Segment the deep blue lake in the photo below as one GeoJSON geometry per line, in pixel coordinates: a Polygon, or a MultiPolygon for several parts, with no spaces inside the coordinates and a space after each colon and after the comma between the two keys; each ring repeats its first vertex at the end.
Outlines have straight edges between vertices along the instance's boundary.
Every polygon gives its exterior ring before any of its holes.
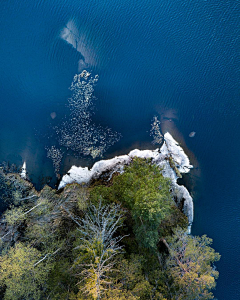
{"type": "Polygon", "coordinates": [[[181,144],[190,157],[195,168],[193,175],[185,178],[194,196],[195,210],[193,234],[199,235],[206,234],[214,240],[213,246],[223,256],[217,265],[220,275],[214,295],[219,300],[240,300],[240,187],[239,183],[240,171],[240,87],[239,25],[240,5],[239,0],[174,0],[102,1],[68,0],[11,0],[2,0],[0,14],[0,69],[0,104],[0,160],[21,166],[26,160],[28,176],[38,187],[44,178],[51,177],[51,185],[57,184],[52,160],[47,157],[47,150],[53,146],[60,150],[63,156],[59,172],[62,176],[72,164],[92,166],[93,161],[85,150],[92,152],[91,144],[84,146],[85,136],[80,127],[89,129],[90,140],[101,134],[106,137],[106,145],[101,149],[105,158],[119,153],[123,154],[130,149],[150,147],[151,138],[149,134],[153,117],[158,116],[162,121],[163,130],[168,130],[181,144]],[[92,76],[99,75],[98,81],[93,86],[94,90],[90,118],[82,114],[74,124],[74,113],[69,106],[69,99],[74,97],[70,87],[75,75],[86,69],[92,76]],[[60,133],[65,142],[60,141],[59,132],[66,125],[67,131],[60,133]],[[74,143],[67,145],[67,133],[74,143]],[[196,135],[192,138],[188,135],[194,131],[196,135]],[[115,132],[121,133],[119,142],[115,132]]]}

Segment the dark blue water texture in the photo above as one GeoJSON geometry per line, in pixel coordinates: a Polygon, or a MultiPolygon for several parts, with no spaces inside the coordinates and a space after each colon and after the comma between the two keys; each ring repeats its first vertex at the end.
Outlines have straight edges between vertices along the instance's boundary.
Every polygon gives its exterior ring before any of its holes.
{"type": "MultiPolygon", "coordinates": [[[[219,300],[229,300],[240,299],[240,199],[239,192],[240,162],[239,158],[240,138],[239,116],[240,112],[239,91],[240,76],[239,37],[239,26],[240,2],[236,0],[215,1],[211,0],[163,0],[137,1],[115,0],[111,1],[55,0],[14,0],[10,1],[2,0],[0,4],[0,67],[1,71],[0,84],[0,125],[0,161],[7,161],[21,165],[26,159],[29,176],[36,184],[41,176],[54,176],[52,162],[46,156],[45,147],[55,143],[56,139],[52,126],[59,125],[67,112],[67,100],[71,94],[69,90],[73,77],[79,70],[79,64],[86,64],[93,75],[99,74],[99,80],[95,88],[96,103],[94,121],[104,126],[108,126],[122,134],[123,138],[106,153],[107,158],[117,152],[124,153],[125,149],[135,145],[142,145],[149,140],[148,133],[153,115],[168,111],[174,112],[175,117],[169,126],[181,135],[182,142],[194,153],[201,176],[195,201],[195,219],[192,232],[197,235],[206,234],[214,239],[214,247],[223,255],[217,266],[220,274],[215,295],[219,300]],[[79,51],[59,37],[62,30],[70,22],[78,29],[82,43],[79,51]],[[188,136],[191,131],[197,132],[193,139],[188,136]],[[57,113],[55,120],[49,115],[53,112],[57,113]]],[[[79,165],[80,161],[70,155],[61,168],[62,175],[73,162],[79,165]]]]}

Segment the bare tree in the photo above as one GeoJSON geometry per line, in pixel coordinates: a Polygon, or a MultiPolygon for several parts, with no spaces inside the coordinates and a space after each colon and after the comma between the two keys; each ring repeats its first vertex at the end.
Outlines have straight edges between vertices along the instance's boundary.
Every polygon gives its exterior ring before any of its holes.
{"type": "Polygon", "coordinates": [[[83,279],[78,283],[85,282],[83,291],[90,294],[96,299],[101,299],[101,293],[105,290],[105,286],[111,283],[108,276],[112,269],[116,261],[116,255],[121,252],[122,248],[119,243],[125,236],[116,236],[117,229],[122,226],[122,222],[123,216],[120,207],[117,205],[110,206],[102,205],[100,200],[98,207],[91,205],[86,214],[84,219],[81,220],[82,224],[78,229],[81,235],[80,240],[80,245],[74,248],[87,253],[88,259],[84,262],[82,262],[77,259],[75,264],[80,270],[79,276],[83,279]]]}

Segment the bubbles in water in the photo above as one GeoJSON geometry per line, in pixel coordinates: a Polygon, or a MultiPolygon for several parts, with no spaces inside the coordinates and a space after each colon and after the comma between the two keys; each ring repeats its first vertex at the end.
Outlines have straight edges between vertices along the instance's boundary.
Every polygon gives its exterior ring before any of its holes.
{"type": "Polygon", "coordinates": [[[151,125],[152,127],[150,131],[150,136],[154,137],[153,138],[153,139],[152,143],[155,144],[159,144],[161,145],[163,141],[163,136],[161,132],[160,126],[160,122],[156,116],[153,119],[153,123],[151,125]]]}
{"type": "Polygon", "coordinates": [[[46,147],[47,153],[47,157],[51,159],[53,163],[54,168],[56,175],[58,175],[60,168],[61,163],[63,155],[63,154],[60,149],[58,149],[54,146],[53,146],[50,148],[46,147]]]}
{"type": "Polygon", "coordinates": [[[72,96],[69,100],[70,118],[64,122],[60,127],[55,127],[57,133],[59,138],[59,144],[73,151],[79,155],[89,155],[95,158],[103,155],[104,152],[112,145],[120,139],[120,134],[111,130],[110,128],[104,128],[101,126],[93,123],[91,117],[93,113],[93,100],[97,99],[93,95],[94,90],[93,86],[98,82],[98,75],[91,77],[89,72],[85,70],[81,73],[74,76],[70,89],[72,92],[72,96]]]}

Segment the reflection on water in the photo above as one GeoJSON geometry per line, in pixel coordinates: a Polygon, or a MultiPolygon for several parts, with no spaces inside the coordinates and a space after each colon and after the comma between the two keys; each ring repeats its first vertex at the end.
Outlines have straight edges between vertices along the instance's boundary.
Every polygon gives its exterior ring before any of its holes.
{"type": "Polygon", "coordinates": [[[75,20],[69,20],[68,22],[61,32],[60,37],[74,48],[78,52],[79,52],[82,57],[79,61],[78,64],[78,70],[79,72],[85,68],[90,68],[94,66],[96,66],[96,62],[95,57],[96,55],[93,50],[93,45],[90,45],[89,40],[84,32],[80,32],[82,31],[78,29],[78,27],[75,20]]]}

